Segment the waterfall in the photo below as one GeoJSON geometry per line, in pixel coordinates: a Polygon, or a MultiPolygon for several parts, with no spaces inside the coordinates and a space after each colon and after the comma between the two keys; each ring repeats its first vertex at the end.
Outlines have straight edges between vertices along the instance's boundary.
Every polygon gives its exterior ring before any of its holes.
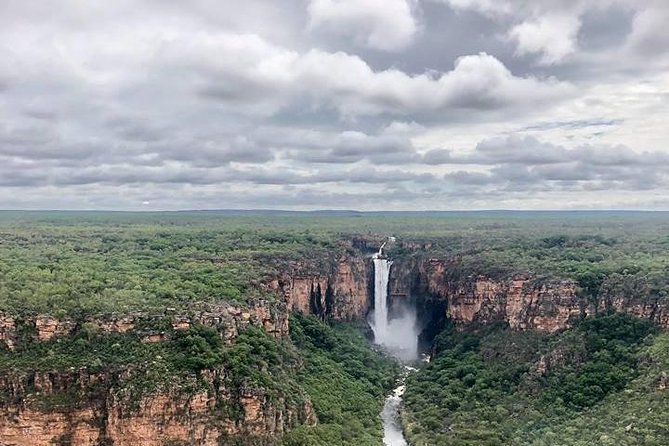
{"type": "Polygon", "coordinates": [[[417,358],[417,344],[418,334],[416,324],[416,315],[414,307],[403,306],[396,317],[390,318],[388,310],[388,287],[391,267],[393,262],[384,256],[383,252],[386,242],[373,257],[374,269],[374,310],[370,322],[374,335],[375,343],[383,346],[392,354],[400,359],[409,361],[417,358]]]}
{"type": "MultiPolygon", "coordinates": [[[[374,333],[375,343],[385,347],[390,354],[404,361],[412,361],[417,359],[417,346],[418,334],[415,309],[405,303],[399,310],[393,309],[393,318],[389,317],[388,304],[388,295],[390,272],[393,262],[385,257],[383,253],[385,242],[373,257],[374,269],[374,310],[371,317],[370,324],[374,333]]],[[[383,446],[407,446],[399,417],[399,412],[404,390],[404,381],[408,373],[414,369],[407,367],[398,387],[386,399],[381,415],[384,433],[383,446]]]]}
{"type": "Polygon", "coordinates": [[[388,305],[387,298],[390,269],[392,261],[379,257],[383,246],[378,254],[373,258],[375,278],[374,287],[374,305],[373,326],[375,337],[375,342],[379,344],[386,345],[388,338],[388,305]]]}

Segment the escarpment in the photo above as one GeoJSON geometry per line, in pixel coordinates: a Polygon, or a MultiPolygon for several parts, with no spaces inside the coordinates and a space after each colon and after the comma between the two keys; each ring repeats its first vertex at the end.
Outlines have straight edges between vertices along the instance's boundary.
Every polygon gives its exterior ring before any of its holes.
{"type": "MultiPolygon", "coordinates": [[[[647,319],[664,328],[669,328],[669,307],[659,295],[653,294],[652,285],[642,279],[618,276],[607,278],[594,296],[588,296],[579,287],[577,281],[567,277],[538,276],[525,272],[489,274],[463,269],[456,258],[435,258],[422,254],[432,246],[429,241],[401,241],[403,255],[393,258],[389,284],[389,295],[391,310],[405,303],[418,307],[420,322],[424,328],[438,320],[450,321],[462,328],[475,323],[484,325],[502,322],[517,330],[535,330],[554,332],[571,326],[585,316],[607,312],[621,312],[647,319]]],[[[353,251],[315,266],[307,263],[293,263],[287,266],[281,276],[273,281],[271,288],[283,294],[290,310],[336,319],[349,320],[363,319],[371,308],[373,265],[370,258],[380,245],[379,240],[359,238],[352,242],[353,251]]]]}
{"type": "Polygon", "coordinates": [[[409,300],[423,308],[431,308],[444,313],[430,317],[441,317],[463,327],[473,324],[487,325],[502,322],[517,330],[535,330],[554,332],[571,326],[583,317],[600,313],[613,312],[627,313],[653,322],[662,328],[669,328],[669,306],[661,296],[653,293],[652,285],[643,279],[617,276],[605,279],[596,296],[587,296],[580,290],[576,281],[568,278],[538,277],[525,273],[492,276],[483,274],[463,273],[456,260],[433,258],[412,257],[408,259],[395,259],[391,271],[389,288],[392,306],[409,300]]]}
{"type": "Polygon", "coordinates": [[[373,273],[373,266],[368,257],[361,251],[358,255],[347,255],[332,259],[324,265],[317,266],[296,262],[291,263],[279,277],[271,282],[270,287],[284,295],[286,303],[291,310],[341,320],[363,320],[370,306],[370,289],[372,285],[370,277],[373,273]]]}
{"type": "Polygon", "coordinates": [[[159,391],[137,398],[120,388],[127,377],[123,372],[105,372],[95,373],[82,369],[64,373],[38,372],[21,375],[5,375],[0,378],[3,390],[3,403],[0,407],[0,444],[23,446],[55,444],[89,445],[110,444],[117,446],[188,444],[216,446],[227,438],[265,439],[269,441],[292,426],[315,423],[315,415],[308,399],[300,403],[282,398],[275,398],[260,389],[248,388],[239,391],[226,387],[223,369],[203,371],[201,382],[191,390],[177,389],[159,391]],[[66,398],[79,399],[77,404],[57,401],[66,398]],[[239,412],[233,416],[225,413],[233,408],[239,412]]]}
{"type": "Polygon", "coordinates": [[[0,316],[0,346],[12,351],[19,339],[42,342],[70,335],[83,326],[98,333],[119,333],[136,332],[146,342],[158,342],[163,339],[164,333],[152,327],[152,322],[161,321],[167,322],[170,327],[176,329],[186,329],[195,324],[201,324],[215,328],[226,343],[231,343],[240,331],[251,325],[259,326],[269,335],[275,338],[287,337],[289,332],[288,313],[285,303],[264,301],[260,300],[250,305],[244,305],[227,303],[194,305],[187,313],[177,313],[175,309],[167,308],[163,314],[147,314],[138,312],[125,315],[88,316],[79,321],[68,318],[58,318],[48,315],[36,315],[22,316],[4,315],[0,316]]]}
{"type": "MultiPolygon", "coordinates": [[[[133,367],[88,367],[56,368],[50,369],[0,372],[0,445],[26,446],[55,444],[86,445],[218,445],[242,439],[249,444],[276,444],[281,435],[295,426],[312,425],[318,421],[308,396],[292,389],[267,389],[260,385],[238,383],[235,370],[223,367],[201,367],[194,381],[181,383],[177,387],[161,386],[133,394],[133,367]]],[[[277,269],[277,273],[259,285],[267,300],[257,299],[245,304],[227,303],[194,305],[185,311],[168,308],[161,314],[135,313],[62,319],[51,315],[0,315],[0,348],[16,353],[24,344],[55,343],[88,333],[131,336],[143,345],[170,342],[176,334],[200,325],[214,329],[224,346],[233,346],[245,329],[256,327],[277,341],[289,343],[289,317],[291,312],[314,314],[324,319],[364,321],[373,304],[373,264],[370,256],[380,248],[379,239],[356,238],[328,258],[284,261],[277,269]]],[[[459,327],[505,323],[512,329],[555,332],[571,326],[585,316],[608,312],[625,312],[648,320],[669,329],[669,307],[647,281],[620,276],[605,279],[595,296],[585,295],[572,278],[540,277],[524,272],[496,274],[464,270],[456,259],[429,256],[432,245],[429,241],[402,242],[402,254],[393,257],[389,283],[390,312],[404,304],[415,306],[425,347],[447,321],[459,327]]],[[[570,357],[556,353],[537,364],[537,374],[570,357]]]]}
{"type": "MultiPolygon", "coordinates": [[[[197,372],[172,383],[163,375],[161,357],[155,357],[155,362],[148,358],[137,358],[136,364],[83,366],[64,368],[54,364],[53,369],[29,370],[6,370],[0,373],[0,444],[21,446],[59,444],[82,445],[156,445],[176,444],[221,445],[228,438],[244,438],[250,444],[270,444],[290,427],[316,423],[316,416],[307,395],[268,389],[251,381],[246,384],[233,368],[197,364],[197,372]]],[[[0,335],[4,348],[30,356],[42,343],[58,350],[59,344],[70,342],[76,350],[79,341],[95,350],[105,348],[105,344],[85,343],[85,338],[110,336],[121,344],[110,345],[122,355],[123,345],[159,344],[182,339],[179,349],[189,348],[190,328],[209,327],[223,345],[234,345],[242,332],[251,327],[257,327],[271,337],[286,340],[288,333],[288,312],[283,302],[259,301],[250,305],[219,304],[194,307],[189,313],[174,314],[170,308],[162,315],[133,314],[122,316],[90,317],[82,321],[62,320],[42,315],[30,317],[3,316],[0,335]]],[[[47,349],[46,354],[58,357],[47,349]]]]}

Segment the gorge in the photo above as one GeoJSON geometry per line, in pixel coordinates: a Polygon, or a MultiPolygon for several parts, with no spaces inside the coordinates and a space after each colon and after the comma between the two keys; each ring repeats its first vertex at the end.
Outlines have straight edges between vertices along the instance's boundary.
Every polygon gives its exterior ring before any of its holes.
{"type": "MultiPolygon", "coordinates": [[[[403,361],[415,361],[417,357],[418,335],[416,331],[415,309],[404,307],[399,317],[389,318],[388,309],[388,294],[390,269],[393,261],[385,258],[383,252],[386,242],[384,242],[377,253],[373,256],[374,270],[374,308],[370,320],[370,324],[374,334],[374,342],[382,346],[392,355],[403,361]]],[[[407,444],[403,435],[399,412],[405,385],[406,373],[414,369],[405,365],[405,373],[400,380],[398,385],[386,399],[381,414],[384,434],[382,443],[386,446],[403,446],[407,444]]]]}
{"type": "MultiPolygon", "coordinates": [[[[221,236],[189,227],[171,232],[161,229],[172,238],[165,244],[159,234],[147,239],[145,227],[118,230],[129,242],[117,236],[100,241],[51,223],[42,237],[23,237],[20,228],[10,228],[17,236],[0,246],[16,259],[14,272],[4,275],[6,289],[20,290],[24,283],[37,283],[35,276],[8,283],[20,274],[42,274],[42,283],[50,284],[67,277],[68,283],[57,290],[78,290],[63,300],[52,290],[40,301],[37,289],[13,296],[31,296],[4,300],[0,323],[0,444],[23,446],[47,444],[90,445],[311,445],[327,437],[329,444],[380,444],[436,444],[466,440],[470,428],[504,443],[481,425],[458,423],[475,413],[478,420],[499,425],[496,436],[514,429],[524,438],[517,444],[532,444],[524,429],[533,422],[532,392],[571,405],[559,413],[581,414],[584,407],[609,407],[601,404],[624,390],[634,395],[664,398],[660,390],[665,366],[661,359],[646,360],[637,368],[636,357],[656,358],[664,335],[634,321],[648,321],[660,329],[669,328],[669,307],[661,292],[662,275],[615,266],[616,270],[602,275],[532,269],[502,260],[482,264],[468,252],[480,249],[475,241],[405,234],[392,242],[380,234],[314,235],[308,231],[252,233],[247,223],[230,229],[233,246],[221,248],[221,236]],[[598,364],[599,370],[611,370],[612,387],[580,393],[581,383],[569,382],[599,358],[616,357],[592,348],[589,338],[604,337],[597,345],[621,341],[627,362],[598,364]],[[435,359],[407,377],[405,400],[396,381],[402,370],[373,352],[360,336],[369,323],[368,338],[389,354],[407,362],[424,352],[435,359]],[[498,395],[495,411],[479,413],[476,400],[461,405],[463,389],[474,389],[465,395],[498,395]],[[25,244],[38,251],[40,262],[58,273],[50,277],[30,267],[25,244]],[[635,334],[611,341],[599,321],[635,334]],[[527,405],[523,416],[509,417],[507,399],[527,405]],[[572,401],[550,382],[572,386],[579,399],[572,401]],[[53,260],[51,242],[55,238],[67,254],[53,260]],[[647,352],[640,335],[658,337],[647,352]],[[105,264],[105,255],[115,249],[122,254],[105,264]],[[112,295],[103,284],[114,284],[121,292],[112,295]],[[497,383],[504,383],[513,393],[504,395],[497,383]],[[612,314],[628,314],[632,319],[614,319],[612,314]],[[425,395],[439,395],[439,400],[428,402],[425,395]],[[140,277],[150,282],[137,286],[140,277]]],[[[589,236],[554,239],[540,234],[525,251],[542,258],[576,258],[581,269],[584,256],[614,257],[617,266],[640,250],[589,236]]],[[[487,259],[514,246],[509,242],[493,245],[486,253],[487,259]]],[[[542,414],[556,426],[569,420],[551,418],[551,414],[542,414]]],[[[625,265],[643,265],[636,257],[625,265]]]]}

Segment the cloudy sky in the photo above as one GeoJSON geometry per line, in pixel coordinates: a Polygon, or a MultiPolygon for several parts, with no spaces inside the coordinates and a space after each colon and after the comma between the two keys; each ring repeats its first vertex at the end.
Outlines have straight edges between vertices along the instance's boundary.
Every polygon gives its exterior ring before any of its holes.
{"type": "Polygon", "coordinates": [[[119,209],[139,210],[224,208],[359,209],[669,209],[669,0],[295,0],[52,0],[48,1],[0,0],[0,208],[119,209]]]}

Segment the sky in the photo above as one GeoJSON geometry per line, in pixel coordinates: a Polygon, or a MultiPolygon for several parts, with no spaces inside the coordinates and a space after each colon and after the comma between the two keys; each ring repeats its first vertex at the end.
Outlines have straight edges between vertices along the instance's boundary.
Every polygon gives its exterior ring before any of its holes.
{"type": "Polygon", "coordinates": [[[116,0],[112,1],[52,0],[46,2],[0,0],[0,209],[78,209],[153,210],[245,208],[395,210],[526,209],[669,209],[669,1],[661,0],[116,0]]]}

